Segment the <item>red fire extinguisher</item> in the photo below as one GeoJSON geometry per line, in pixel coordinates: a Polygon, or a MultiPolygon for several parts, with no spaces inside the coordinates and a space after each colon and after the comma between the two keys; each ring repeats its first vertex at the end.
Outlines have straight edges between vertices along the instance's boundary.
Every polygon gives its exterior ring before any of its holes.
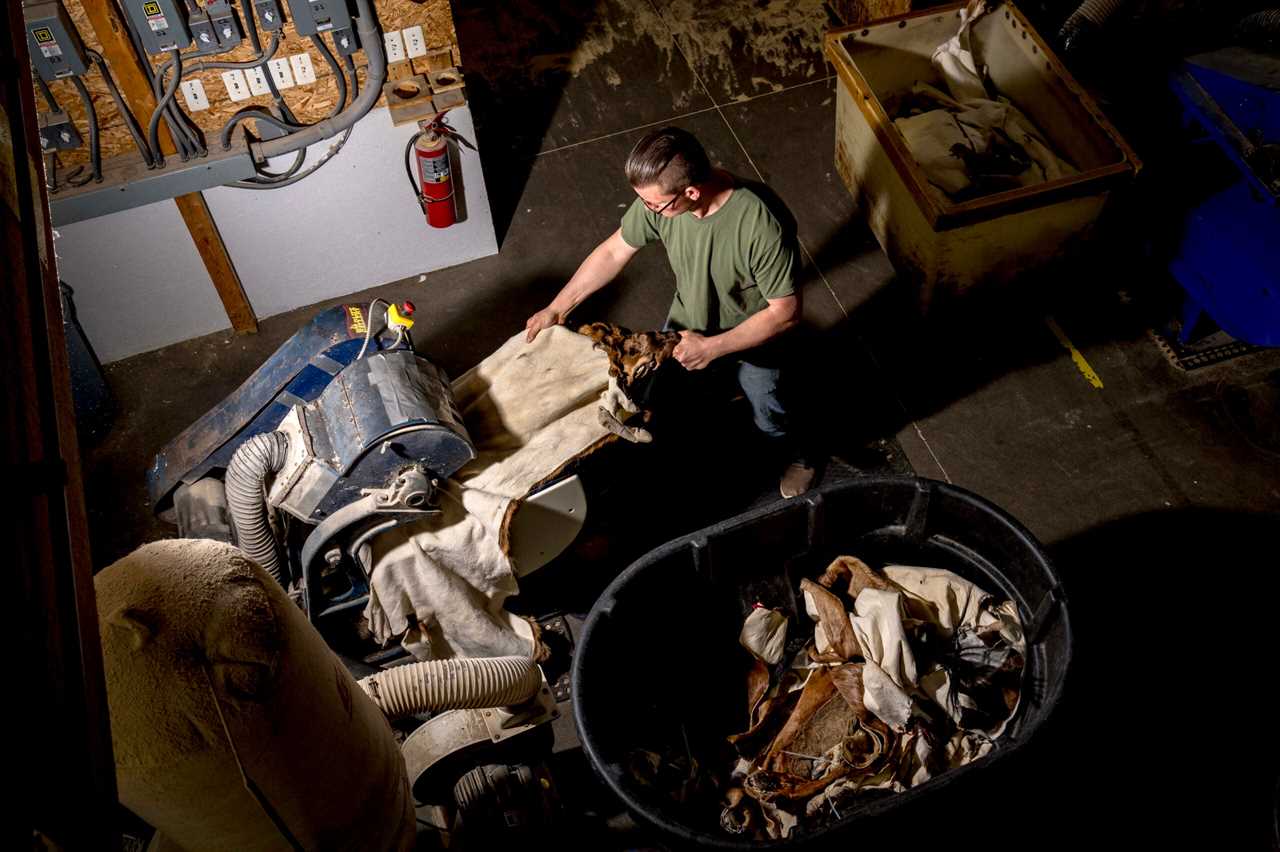
{"type": "Polygon", "coordinates": [[[448,142],[451,138],[475,150],[473,146],[445,122],[442,115],[428,123],[424,122],[419,133],[410,140],[406,152],[406,169],[409,173],[409,178],[429,225],[436,228],[445,228],[455,223],[457,219],[451,161],[448,142]],[[409,168],[408,153],[413,152],[417,175],[409,168]]]}

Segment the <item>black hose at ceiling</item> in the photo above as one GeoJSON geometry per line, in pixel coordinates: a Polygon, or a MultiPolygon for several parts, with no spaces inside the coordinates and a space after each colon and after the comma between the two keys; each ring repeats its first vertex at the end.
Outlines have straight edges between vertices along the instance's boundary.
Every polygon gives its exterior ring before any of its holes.
{"type": "Polygon", "coordinates": [[[289,445],[288,435],[277,431],[253,436],[243,443],[236,451],[227,467],[224,481],[228,506],[239,547],[284,586],[285,580],[276,539],[269,523],[266,499],[266,481],[268,476],[277,472],[284,466],[289,445]]]}

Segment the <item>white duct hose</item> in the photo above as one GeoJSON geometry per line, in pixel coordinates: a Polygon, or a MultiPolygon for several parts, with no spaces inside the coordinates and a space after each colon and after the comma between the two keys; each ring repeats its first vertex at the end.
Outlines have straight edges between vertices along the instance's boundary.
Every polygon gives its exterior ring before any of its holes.
{"type": "Polygon", "coordinates": [[[1099,27],[1104,26],[1110,18],[1114,16],[1126,2],[1126,0],[1087,0],[1077,8],[1072,17],[1082,17],[1099,27]]]}
{"type": "Polygon", "coordinates": [[[282,586],[286,583],[275,536],[270,526],[266,501],[266,481],[269,476],[279,471],[287,458],[289,442],[287,433],[277,431],[256,435],[243,442],[233,455],[227,467],[224,479],[226,498],[238,545],[254,561],[261,566],[282,586]]]}
{"type": "Polygon", "coordinates": [[[387,721],[276,582],[234,546],[207,540],[170,540],[150,543],[100,572],[95,582],[119,799],[183,852],[305,850],[412,850],[416,823],[404,761],[387,721]]]}
{"type": "Polygon", "coordinates": [[[364,678],[358,682],[365,692],[390,720],[426,712],[436,712],[454,709],[474,709],[515,705],[528,700],[536,694],[542,683],[539,667],[531,658],[518,656],[436,660],[395,667],[364,678]]]}

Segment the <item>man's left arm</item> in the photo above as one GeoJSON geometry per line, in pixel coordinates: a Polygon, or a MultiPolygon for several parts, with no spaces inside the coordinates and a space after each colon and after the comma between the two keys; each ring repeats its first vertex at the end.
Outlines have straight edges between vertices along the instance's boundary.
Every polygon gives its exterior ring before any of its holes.
{"type": "Polygon", "coordinates": [[[713,336],[707,336],[691,331],[680,331],[682,339],[673,352],[675,358],[688,370],[703,369],[717,358],[758,346],[798,324],[800,310],[798,297],[793,294],[775,299],[769,299],[767,307],[751,316],[734,328],[713,336]]]}

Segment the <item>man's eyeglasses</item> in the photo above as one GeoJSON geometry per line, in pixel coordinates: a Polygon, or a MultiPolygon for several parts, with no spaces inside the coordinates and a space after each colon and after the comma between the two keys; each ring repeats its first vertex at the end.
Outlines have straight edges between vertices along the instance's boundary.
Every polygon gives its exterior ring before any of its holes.
{"type": "Polygon", "coordinates": [[[673,204],[682,196],[684,191],[680,190],[667,202],[656,208],[646,200],[641,199],[647,209],[656,214],[661,214],[673,204]]]}

